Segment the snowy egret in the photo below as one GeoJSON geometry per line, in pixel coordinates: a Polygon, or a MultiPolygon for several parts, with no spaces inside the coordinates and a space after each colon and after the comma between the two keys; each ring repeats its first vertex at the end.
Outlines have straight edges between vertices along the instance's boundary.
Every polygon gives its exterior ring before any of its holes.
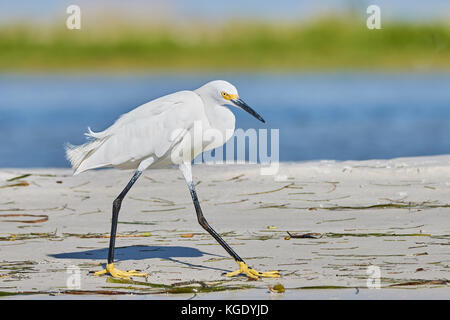
{"type": "Polygon", "coordinates": [[[152,168],[159,168],[177,164],[188,185],[199,223],[235,260],[240,268],[236,271],[228,273],[225,276],[234,276],[242,273],[253,279],[261,277],[279,277],[278,271],[258,272],[247,265],[208,223],[202,212],[192,178],[191,163],[194,158],[201,153],[221,146],[231,137],[235,127],[235,116],[226,106],[233,105],[239,107],[263,122],[263,118],[239,98],[237,90],[232,84],[221,80],[212,81],[193,91],[181,91],[152,100],[121,116],[112,126],[101,132],[94,132],[88,129],[88,142],[80,146],[66,145],[66,154],[74,170],[74,175],[91,169],[103,167],[115,167],[121,169],[132,169],[136,170],[128,184],[113,202],[111,234],[106,269],[95,273],[95,275],[109,274],[114,277],[128,279],[132,276],[148,276],[135,270],[125,271],[114,268],[114,251],[118,217],[123,199],[145,169],[152,168]],[[203,135],[198,139],[192,139],[198,124],[204,130],[216,130],[224,139],[211,139],[203,135]],[[190,152],[181,152],[186,149],[190,152]]]}

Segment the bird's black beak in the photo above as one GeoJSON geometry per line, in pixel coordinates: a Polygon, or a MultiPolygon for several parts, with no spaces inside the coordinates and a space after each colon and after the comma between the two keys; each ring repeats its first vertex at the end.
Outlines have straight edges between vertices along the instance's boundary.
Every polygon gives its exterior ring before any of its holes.
{"type": "Polygon", "coordinates": [[[239,99],[231,100],[231,101],[233,104],[239,107],[253,116],[262,122],[265,123],[265,120],[255,111],[242,100],[243,99],[237,98],[239,99]]]}

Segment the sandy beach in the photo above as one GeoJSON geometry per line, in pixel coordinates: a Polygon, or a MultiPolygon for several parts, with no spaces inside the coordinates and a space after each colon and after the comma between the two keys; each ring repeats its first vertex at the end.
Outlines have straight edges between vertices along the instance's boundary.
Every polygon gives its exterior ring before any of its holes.
{"type": "Polygon", "coordinates": [[[297,163],[281,163],[277,176],[262,176],[258,165],[194,166],[193,172],[204,213],[209,222],[250,266],[260,271],[280,270],[281,278],[250,281],[244,276],[228,278],[223,274],[238,267],[217,242],[199,226],[186,184],[178,170],[172,169],[146,171],[124,201],[119,218],[116,258],[116,265],[121,269],[139,269],[149,274],[148,279],[136,278],[131,281],[118,281],[105,276],[96,278],[91,272],[100,270],[106,259],[109,238],[112,202],[131,177],[132,172],[109,169],[89,172],[73,177],[70,169],[0,169],[0,297],[4,299],[68,298],[108,298],[165,299],[169,298],[290,299],[355,299],[374,298],[449,299],[450,189],[450,156],[340,162],[328,161],[297,163]],[[381,289],[367,289],[369,266],[379,267],[381,289]],[[74,271],[79,270],[79,286],[71,287],[68,282],[74,271]],[[270,290],[275,284],[283,284],[285,293],[277,293],[270,290]]]}

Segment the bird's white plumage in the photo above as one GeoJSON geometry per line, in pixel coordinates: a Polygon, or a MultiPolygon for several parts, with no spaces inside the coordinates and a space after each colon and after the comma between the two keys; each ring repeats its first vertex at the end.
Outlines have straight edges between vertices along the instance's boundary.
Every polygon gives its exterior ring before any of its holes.
{"type": "Polygon", "coordinates": [[[218,80],[209,83],[193,91],[182,91],[159,98],[141,106],[122,116],[111,126],[104,131],[95,133],[89,129],[87,135],[90,141],[80,146],[66,146],[67,157],[71,162],[76,174],[90,169],[108,166],[113,166],[123,169],[137,169],[132,178],[114,201],[110,243],[106,268],[93,274],[100,276],[108,273],[114,277],[129,280],[131,276],[148,276],[135,270],[125,271],[114,268],[114,251],[118,217],[122,201],[145,169],[172,164],[178,165],[188,185],[195,208],[197,219],[201,226],[214,237],[223,248],[235,259],[239,266],[239,270],[227,274],[227,276],[233,276],[243,273],[254,280],[260,277],[279,277],[278,271],[259,272],[250,268],[233,250],[208,223],[203,215],[192,178],[191,161],[201,152],[215,148],[225,143],[233,134],[235,122],[234,114],[224,105],[232,104],[241,108],[263,122],[263,118],[238,97],[236,88],[227,82],[218,80]]]}
{"type": "Polygon", "coordinates": [[[87,136],[90,141],[80,146],[67,145],[66,150],[67,156],[77,174],[90,169],[111,166],[121,169],[144,169],[149,166],[154,167],[162,167],[172,164],[180,164],[183,159],[172,156],[177,148],[181,148],[185,143],[191,143],[192,131],[195,123],[200,124],[203,130],[216,129],[224,133],[224,141],[212,143],[209,141],[193,141],[202,144],[191,148],[199,151],[193,157],[206,150],[220,146],[231,137],[227,132],[234,131],[235,119],[233,113],[223,105],[227,102],[221,100],[220,92],[224,91],[237,95],[236,88],[226,81],[213,81],[194,91],[181,91],[155,99],[121,116],[115,123],[105,130],[100,132],[93,132],[89,129],[87,136]]]}

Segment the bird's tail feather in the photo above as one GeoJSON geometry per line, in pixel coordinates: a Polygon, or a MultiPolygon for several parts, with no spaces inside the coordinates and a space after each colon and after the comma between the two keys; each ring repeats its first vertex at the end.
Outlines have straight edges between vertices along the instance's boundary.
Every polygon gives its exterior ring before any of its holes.
{"type": "Polygon", "coordinates": [[[89,126],[88,128],[88,132],[84,134],[87,138],[89,140],[96,139],[100,139],[105,137],[104,131],[100,132],[93,132],[89,126]]]}
{"type": "Polygon", "coordinates": [[[77,170],[86,158],[87,159],[96,150],[104,141],[100,139],[94,139],[90,141],[81,145],[76,146],[68,143],[65,145],[66,157],[70,162],[74,171],[74,175],[78,173],[77,170]]]}

